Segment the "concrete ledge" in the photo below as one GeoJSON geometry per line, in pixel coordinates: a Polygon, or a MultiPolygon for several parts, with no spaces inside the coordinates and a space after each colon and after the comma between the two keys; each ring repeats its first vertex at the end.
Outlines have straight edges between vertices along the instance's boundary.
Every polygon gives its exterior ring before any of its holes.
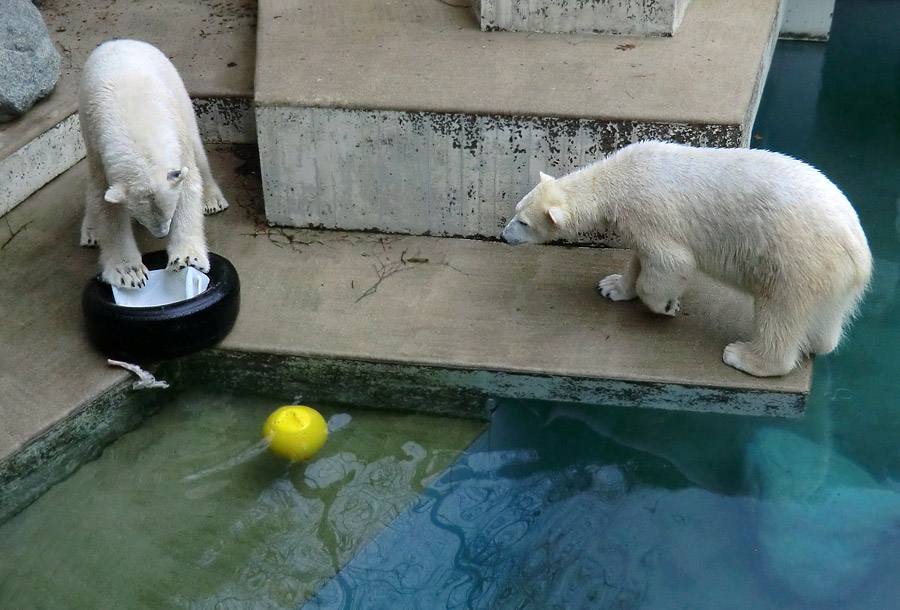
{"type": "Polygon", "coordinates": [[[81,135],[77,114],[74,113],[36,138],[0,160],[0,216],[5,214],[47,183],[68,169],[85,156],[85,150],[81,135]]]}
{"type": "Polygon", "coordinates": [[[526,0],[472,0],[472,6],[482,30],[557,33],[577,33],[652,36],[673,36],[680,24],[690,0],[661,0],[657,2],[647,2],[640,0],[544,0],[537,2],[526,0]]]}
{"type": "Polygon", "coordinates": [[[277,224],[426,235],[495,237],[519,198],[536,183],[538,170],[564,173],[638,139],[658,138],[706,146],[746,146],[777,35],[780,3],[776,0],[748,3],[737,0],[693,0],[677,37],[665,39],[482,33],[467,10],[430,0],[383,4],[351,0],[340,9],[312,1],[265,0],[261,1],[256,90],[258,138],[269,221],[277,224]]]}
{"type": "Polygon", "coordinates": [[[214,384],[217,388],[268,395],[291,396],[302,395],[305,401],[373,408],[391,408],[455,416],[489,419],[490,400],[502,398],[538,400],[585,405],[627,407],[785,417],[800,417],[804,411],[805,395],[794,392],[713,388],[672,383],[637,382],[483,370],[468,370],[435,366],[422,366],[375,361],[312,357],[219,349],[207,351],[173,363],[168,369],[189,383],[214,384]]]}
{"type": "Polygon", "coordinates": [[[54,485],[67,478],[82,465],[98,457],[105,447],[135,428],[162,406],[165,396],[157,392],[132,393],[129,383],[123,383],[51,428],[46,433],[35,438],[8,459],[0,460],[0,519],[2,523],[26,507],[54,485]]]}
{"type": "MultiPolygon", "coordinates": [[[[4,158],[0,159],[0,217],[5,214],[39,189],[84,158],[85,152],[77,113],[75,113],[20,148],[11,152],[4,158]]],[[[201,136],[204,142],[216,144],[233,144],[256,143],[255,117],[252,100],[248,98],[194,98],[193,102],[201,136]]]]}

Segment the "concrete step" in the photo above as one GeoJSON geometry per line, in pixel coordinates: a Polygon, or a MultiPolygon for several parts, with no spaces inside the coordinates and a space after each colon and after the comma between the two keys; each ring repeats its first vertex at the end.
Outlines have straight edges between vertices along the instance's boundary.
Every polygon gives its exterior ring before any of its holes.
{"type": "Polygon", "coordinates": [[[652,38],[483,32],[470,9],[431,0],[386,1],[348,0],[337,5],[306,0],[261,0],[259,15],[256,82],[257,126],[268,220],[276,224],[445,236],[496,237],[520,197],[536,182],[539,169],[554,174],[566,173],[634,140],[656,138],[709,146],[746,146],[750,132],[778,30],[780,0],[693,0],[675,37],[652,38]]]}
{"type": "Polygon", "coordinates": [[[629,35],[652,36],[671,36],[677,31],[690,0],[659,0],[654,3],[641,0],[546,0],[539,2],[524,0],[471,0],[472,7],[483,31],[503,31],[629,35]]]}

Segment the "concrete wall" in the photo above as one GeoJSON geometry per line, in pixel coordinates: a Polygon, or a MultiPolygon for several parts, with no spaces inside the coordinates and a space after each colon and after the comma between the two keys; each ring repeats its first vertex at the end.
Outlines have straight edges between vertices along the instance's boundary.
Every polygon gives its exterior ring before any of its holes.
{"type": "Polygon", "coordinates": [[[672,36],[680,24],[690,0],[472,0],[472,6],[483,30],[488,31],[494,30],[561,33],[593,33],[656,36],[672,36]]]}
{"type": "Polygon", "coordinates": [[[561,175],[600,158],[604,154],[640,139],[665,139],[709,146],[739,146],[747,142],[740,126],[716,125],[660,124],[617,121],[356,110],[302,107],[257,107],[257,125],[267,219],[274,224],[360,230],[375,229],[387,232],[449,236],[496,237],[513,211],[516,202],[538,181],[538,171],[561,175]]]}

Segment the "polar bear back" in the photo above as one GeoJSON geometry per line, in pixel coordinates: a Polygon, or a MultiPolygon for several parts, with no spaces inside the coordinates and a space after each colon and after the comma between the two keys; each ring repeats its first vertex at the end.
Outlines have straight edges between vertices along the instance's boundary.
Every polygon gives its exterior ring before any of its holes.
{"type": "Polygon", "coordinates": [[[116,163],[143,159],[153,166],[178,168],[191,156],[189,134],[197,128],[190,99],[177,71],[163,53],[150,44],[133,40],[115,40],[100,45],[90,55],[84,66],[79,94],[79,111],[86,142],[101,154],[107,173],[117,174],[116,163]]]}
{"type": "Polygon", "coordinates": [[[663,142],[643,142],[631,145],[586,170],[599,173],[608,190],[605,198],[612,217],[628,218],[626,225],[616,227],[625,239],[645,247],[683,245],[692,251],[701,270],[744,288],[756,283],[751,276],[764,265],[779,266],[778,273],[799,281],[834,273],[847,274],[846,282],[867,281],[871,265],[871,254],[854,208],[840,190],[818,170],[798,160],[765,150],[698,148],[663,142]],[[835,268],[835,262],[850,257],[854,265],[835,268]]]}

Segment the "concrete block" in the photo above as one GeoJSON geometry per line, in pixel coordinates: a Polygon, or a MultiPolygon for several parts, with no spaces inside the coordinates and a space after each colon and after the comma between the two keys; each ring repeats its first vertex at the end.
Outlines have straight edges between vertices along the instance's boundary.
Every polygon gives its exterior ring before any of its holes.
{"type": "MultiPolygon", "coordinates": [[[[80,130],[80,125],[77,113],[73,113],[21,147],[0,158],[0,216],[4,215],[39,189],[81,160],[86,154],[80,130]]],[[[209,144],[228,143],[235,144],[256,143],[256,130],[252,99],[248,97],[219,97],[215,98],[194,98],[193,103],[202,140],[209,144]]],[[[76,199],[80,202],[83,196],[79,193],[76,199]]]]}
{"type": "Polygon", "coordinates": [[[472,0],[472,7],[483,31],[501,30],[506,31],[563,33],[588,33],[651,36],[673,36],[678,29],[690,0],[472,0]]]}
{"type": "Polygon", "coordinates": [[[292,107],[274,108],[257,108],[257,120],[267,219],[274,224],[445,236],[496,237],[509,218],[517,201],[537,183],[539,170],[561,176],[631,142],[646,139],[660,139],[706,146],[740,146],[742,135],[738,126],[674,124],[537,117],[487,116],[464,114],[292,107]]]}
{"type": "Polygon", "coordinates": [[[785,0],[784,7],[784,16],[781,29],[780,37],[785,39],[828,41],[834,8],[835,0],[785,0]]]}
{"type": "Polygon", "coordinates": [[[342,12],[311,1],[268,0],[261,2],[255,106],[268,221],[275,224],[446,236],[496,237],[520,197],[536,183],[539,170],[562,175],[632,141],[655,138],[706,146],[746,146],[780,24],[780,1],[693,0],[677,36],[637,38],[591,35],[540,36],[522,33],[482,32],[467,6],[422,0],[376,6],[362,0],[349,0],[342,12]]]}

